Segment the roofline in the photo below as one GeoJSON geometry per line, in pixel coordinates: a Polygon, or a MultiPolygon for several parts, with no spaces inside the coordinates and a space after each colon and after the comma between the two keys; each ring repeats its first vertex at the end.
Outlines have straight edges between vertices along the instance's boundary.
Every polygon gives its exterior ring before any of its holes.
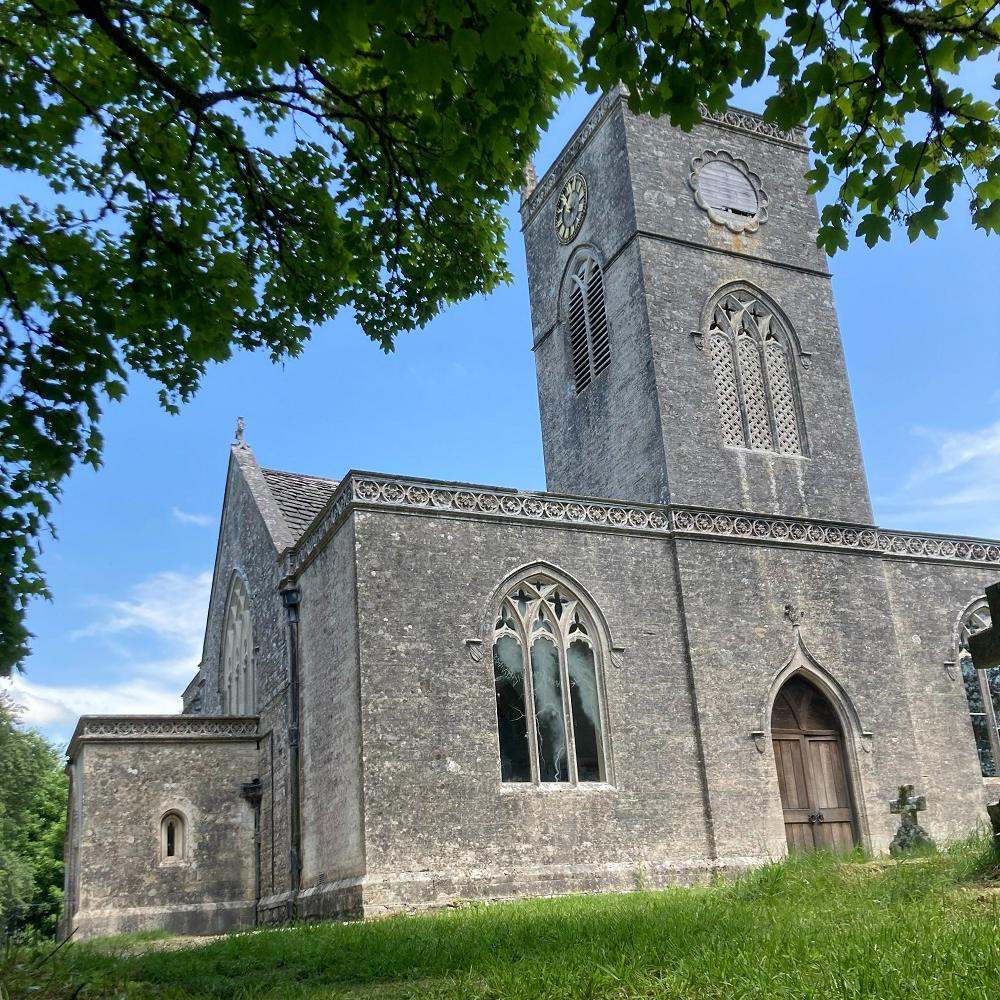
{"type": "Polygon", "coordinates": [[[85,715],[80,717],[67,749],[67,758],[72,763],[82,743],[101,742],[161,742],[165,741],[208,742],[257,741],[259,722],[258,716],[206,715],[158,715],[85,715]]]}
{"type": "Polygon", "coordinates": [[[284,561],[283,576],[293,579],[312,561],[352,513],[358,510],[462,519],[492,520],[607,533],[623,533],[664,538],[686,538],[857,553],[886,558],[981,566],[994,571],[1000,564],[1000,540],[890,530],[865,522],[834,521],[757,512],[674,504],[658,504],[527,491],[427,479],[410,479],[350,470],[284,561]]]}
{"type": "MultiPolygon", "coordinates": [[[[618,84],[600,96],[534,186],[522,190],[520,209],[523,230],[540,210],[562,176],[603,124],[628,95],[628,89],[622,84],[618,84]]],[[[799,128],[786,130],[765,119],[761,114],[730,105],[724,111],[712,112],[702,103],[700,107],[702,123],[745,134],[752,134],[758,138],[807,152],[804,129],[799,128]]]]}

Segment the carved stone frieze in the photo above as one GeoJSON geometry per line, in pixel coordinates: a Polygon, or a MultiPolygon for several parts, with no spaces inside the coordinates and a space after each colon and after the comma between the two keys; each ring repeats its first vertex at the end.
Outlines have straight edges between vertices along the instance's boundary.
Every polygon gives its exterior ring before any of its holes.
{"type": "Polygon", "coordinates": [[[804,519],[666,505],[632,504],[480,487],[464,484],[442,484],[353,472],[343,479],[332,503],[305,534],[293,554],[288,570],[295,573],[351,509],[385,508],[479,517],[491,517],[666,536],[703,537],[861,551],[897,558],[938,560],[1000,565],[1000,541],[888,531],[864,524],[842,524],[804,519]]]}
{"type": "Polygon", "coordinates": [[[702,104],[700,108],[703,120],[801,148],[806,148],[804,130],[797,128],[790,130],[784,130],[755,114],[731,107],[721,112],[712,112],[702,104]]]}
{"type": "Polygon", "coordinates": [[[257,735],[258,723],[257,717],[238,717],[216,718],[195,715],[183,716],[179,715],[154,718],[132,717],[84,717],[81,721],[74,739],[91,738],[210,738],[252,737],[257,735]]]}

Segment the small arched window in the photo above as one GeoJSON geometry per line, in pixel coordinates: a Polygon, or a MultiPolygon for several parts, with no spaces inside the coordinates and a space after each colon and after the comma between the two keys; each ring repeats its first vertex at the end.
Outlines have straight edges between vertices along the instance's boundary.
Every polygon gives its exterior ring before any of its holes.
{"type": "Polygon", "coordinates": [[[987,602],[982,600],[974,603],[963,615],[959,625],[959,661],[981,770],[983,777],[997,777],[1000,772],[998,765],[1000,761],[1000,668],[977,670],[968,651],[968,636],[991,626],[991,616],[987,602]]]}
{"type": "Polygon", "coordinates": [[[791,339],[780,318],[761,296],[748,289],[733,289],[722,294],[711,310],[707,337],[724,443],[729,446],[790,455],[806,454],[797,391],[791,339]]]}
{"type": "Polygon", "coordinates": [[[170,811],[164,815],[161,821],[160,838],[160,847],[161,863],[175,863],[185,859],[186,842],[184,817],[178,812],[170,811]]]}
{"type": "Polygon", "coordinates": [[[252,625],[247,591],[241,577],[235,576],[232,586],[225,621],[225,631],[223,657],[223,701],[225,714],[252,715],[256,710],[254,647],[252,625]]]}
{"type": "Polygon", "coordinates": [[[533,574],[519,583],[502,599],[494,628],[493,659],[501,771],[503,782],[609,782],[609,772],[599,636],[595,622],[577,596],[560,583],[543,574],[533,574]]]}
{"type": "Polygon", "coordinates": [[[582,254],[571,271],[568,307],[568,333],[574,380],[577,393],[582,392],[594,379],[610,365],[610,341],[602,270],[597,260],[591,254],[582,254]]]}

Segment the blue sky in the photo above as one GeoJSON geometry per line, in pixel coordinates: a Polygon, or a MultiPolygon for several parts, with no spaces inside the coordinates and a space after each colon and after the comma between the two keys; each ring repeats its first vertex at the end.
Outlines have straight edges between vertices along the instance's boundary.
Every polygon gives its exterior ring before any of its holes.
{"type": "MultiPolygon", "coordinates": [[[[106,462],[100,471],[76,470],[57,512],[59,539],[45,543],[44,563],[55,600],[33,605],[28,621],[36,636],[24,676],[14,679],[14,695],[25,707],[25,719],[59,743],[68,739],[79,713],[179,711],[179,697],[199,659],[228,452],[238,414],[246,417],[247,439],[262,465],[338,478],[349,467],[540,490],[544,485],[524,262],[515,201],[508,209],[513,284],[489,296],[453,306],[425,329],[400,337],[395,354],[384,356],[345,316],[317,331],[301,357],[275,367],[263,356],[242,355],[210,372],[197,399],[175,417],[160,410],[151,384],[134,376],[127,399],[105,413],[106,462]]],[[[908,244],[904,234],[871,251],[860,240],[830,262],[876,521],[887,527],[1000,537],[1000,323],[994,301],[1000,288],[1000,241],[975,231],[960,203],[936,240],[908,244]]],[[[593,99],[581,93],[567,100],[543,141],[537,163],[541,175],[590,107],[593,99]]],[[[750,92],[738,103],[756,109],[762,101],[750,92]]]]}

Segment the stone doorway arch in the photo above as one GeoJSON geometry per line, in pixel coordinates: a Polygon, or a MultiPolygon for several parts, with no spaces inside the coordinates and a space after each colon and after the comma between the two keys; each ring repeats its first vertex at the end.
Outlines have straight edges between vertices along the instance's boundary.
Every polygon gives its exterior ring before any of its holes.
{"type": "Polygon", "coordinates": [[[770,728],[781,799],[787,844],[791,853],[820,849],[844,852],[852,850],[860,841],[857,819],[853,805],[854,799],[845,753],[844,734],[837,712],[828,698],[802,674],[795,674],[784,683],[776,695],[771,712],[770,728]]]}

